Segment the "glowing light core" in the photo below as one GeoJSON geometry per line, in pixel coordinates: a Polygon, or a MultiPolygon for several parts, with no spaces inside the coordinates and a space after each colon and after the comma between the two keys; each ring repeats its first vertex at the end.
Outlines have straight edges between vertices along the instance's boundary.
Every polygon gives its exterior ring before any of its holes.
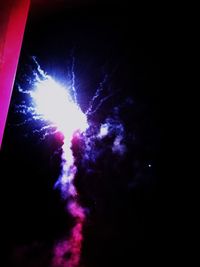
{"type": "Polygon", "coordinates": [[[87,119],[86,115],[82,112],[78,104],[74,102],[69,94],[69,90],[57,82],[53,80],[49,75],[43,80],[39,80],[35,83],[35,87],[33,91],[31,91],[31,96],[33,100],[35,107],[36,114],[43,119],[48,121],[56,126],[59,131],[61,131],[66,139],[71,138],[74,132],[78,130],[85,131],[88,126],[87,119]]]}

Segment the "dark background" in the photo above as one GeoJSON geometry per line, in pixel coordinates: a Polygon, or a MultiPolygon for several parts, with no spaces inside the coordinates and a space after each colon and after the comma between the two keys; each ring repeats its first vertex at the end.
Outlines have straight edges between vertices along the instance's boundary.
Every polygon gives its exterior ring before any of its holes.
{"type": "Polygon", "coordinates": [[[67,79],[67,72],[74,56],[75,62],[76,85],[80,106],[85,110],[98,85],[108,73],[109,78],[105,86],[105,95],[111,92],[113,95],[91,119],[97,125],[113,114],[114,107],[118,106],[118,117],[123,123],[126,133],[125,141],[129,151],[122,157],[112,155],[109,149],[109,140],[105,140],[100,144],[101,154],[93,168],[92,174],[77,160],[79,166],[76,181],[83,205],[88,208],[89,214],[84,230],[84,240],[82,254],[82,267],[117,266],[142,266],[147,264],[162,265],[166,262],[166,232],[165,209],[163,200],[164,188],[160,168],[160,108],[159,65],[161,57],[159,19],[152,11],[137,13],[137,9],[125,3],[99,3],[92,1],[76,2],[57,1],[47,2],[36,1],[32,4],[27,25],[13,94],[1,154],[1,174],[3,202],[2,214],[5,266],[48,266],[54,241],[62,237],[69,231],[72,220],[64,211],[64,204],[60,199],[59,193],[52,188],[58,176],[60,165],[60,153],[54,153],[61,146],[61,142],[51,135],[42,142],[39,140],[40,136],[32,133],[35,126],[32,121],[20,126],[15,125],[26,119],[22,115],[16,114],[15,104],[20,102],[22,96],[17,91],[17,83],[23,85],[33,66],[32,56],[36,56],[42,68],[55,78],[63,82],[67,79]]]}

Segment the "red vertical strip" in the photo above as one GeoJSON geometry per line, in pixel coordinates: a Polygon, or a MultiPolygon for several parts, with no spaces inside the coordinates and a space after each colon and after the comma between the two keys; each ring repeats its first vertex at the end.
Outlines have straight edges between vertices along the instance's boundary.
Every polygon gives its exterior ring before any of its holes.
{"type": "Polygon", "coordinates": [[[10,102],[12,91],[13,86],[17,68],[23,37],[26,21],[30,4],[30,0],[17,0],[15,1],[4,1],[7,3],[1,8],[0,6],[0,69],[0,147],[1,147],[6,120],[10,102]]]}

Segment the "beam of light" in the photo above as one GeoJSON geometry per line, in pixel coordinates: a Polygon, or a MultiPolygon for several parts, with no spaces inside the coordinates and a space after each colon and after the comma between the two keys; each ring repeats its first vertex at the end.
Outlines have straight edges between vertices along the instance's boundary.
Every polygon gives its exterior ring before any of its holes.
{"type": "Polygon", "coordinates": [[[11,96],[18,62],[22,41],[30,4],[30,0],[14,0],[10,1],[0,1],[0,147],[1,149],[2,138],[3,140],[4,128],[5,126],[10,103],[11,96]]]}

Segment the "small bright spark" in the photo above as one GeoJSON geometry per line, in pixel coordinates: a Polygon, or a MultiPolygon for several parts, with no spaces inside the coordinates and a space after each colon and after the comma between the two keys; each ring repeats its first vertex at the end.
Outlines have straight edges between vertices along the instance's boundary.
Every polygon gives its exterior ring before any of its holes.
{"type": "Polygon", "coordinates": [[[100,133],[99,131],[98,137],[101,138],[105,137],[108,133],[109,132],[108,125],[109,124],[102,124],[100,128],[100,133]]]}

